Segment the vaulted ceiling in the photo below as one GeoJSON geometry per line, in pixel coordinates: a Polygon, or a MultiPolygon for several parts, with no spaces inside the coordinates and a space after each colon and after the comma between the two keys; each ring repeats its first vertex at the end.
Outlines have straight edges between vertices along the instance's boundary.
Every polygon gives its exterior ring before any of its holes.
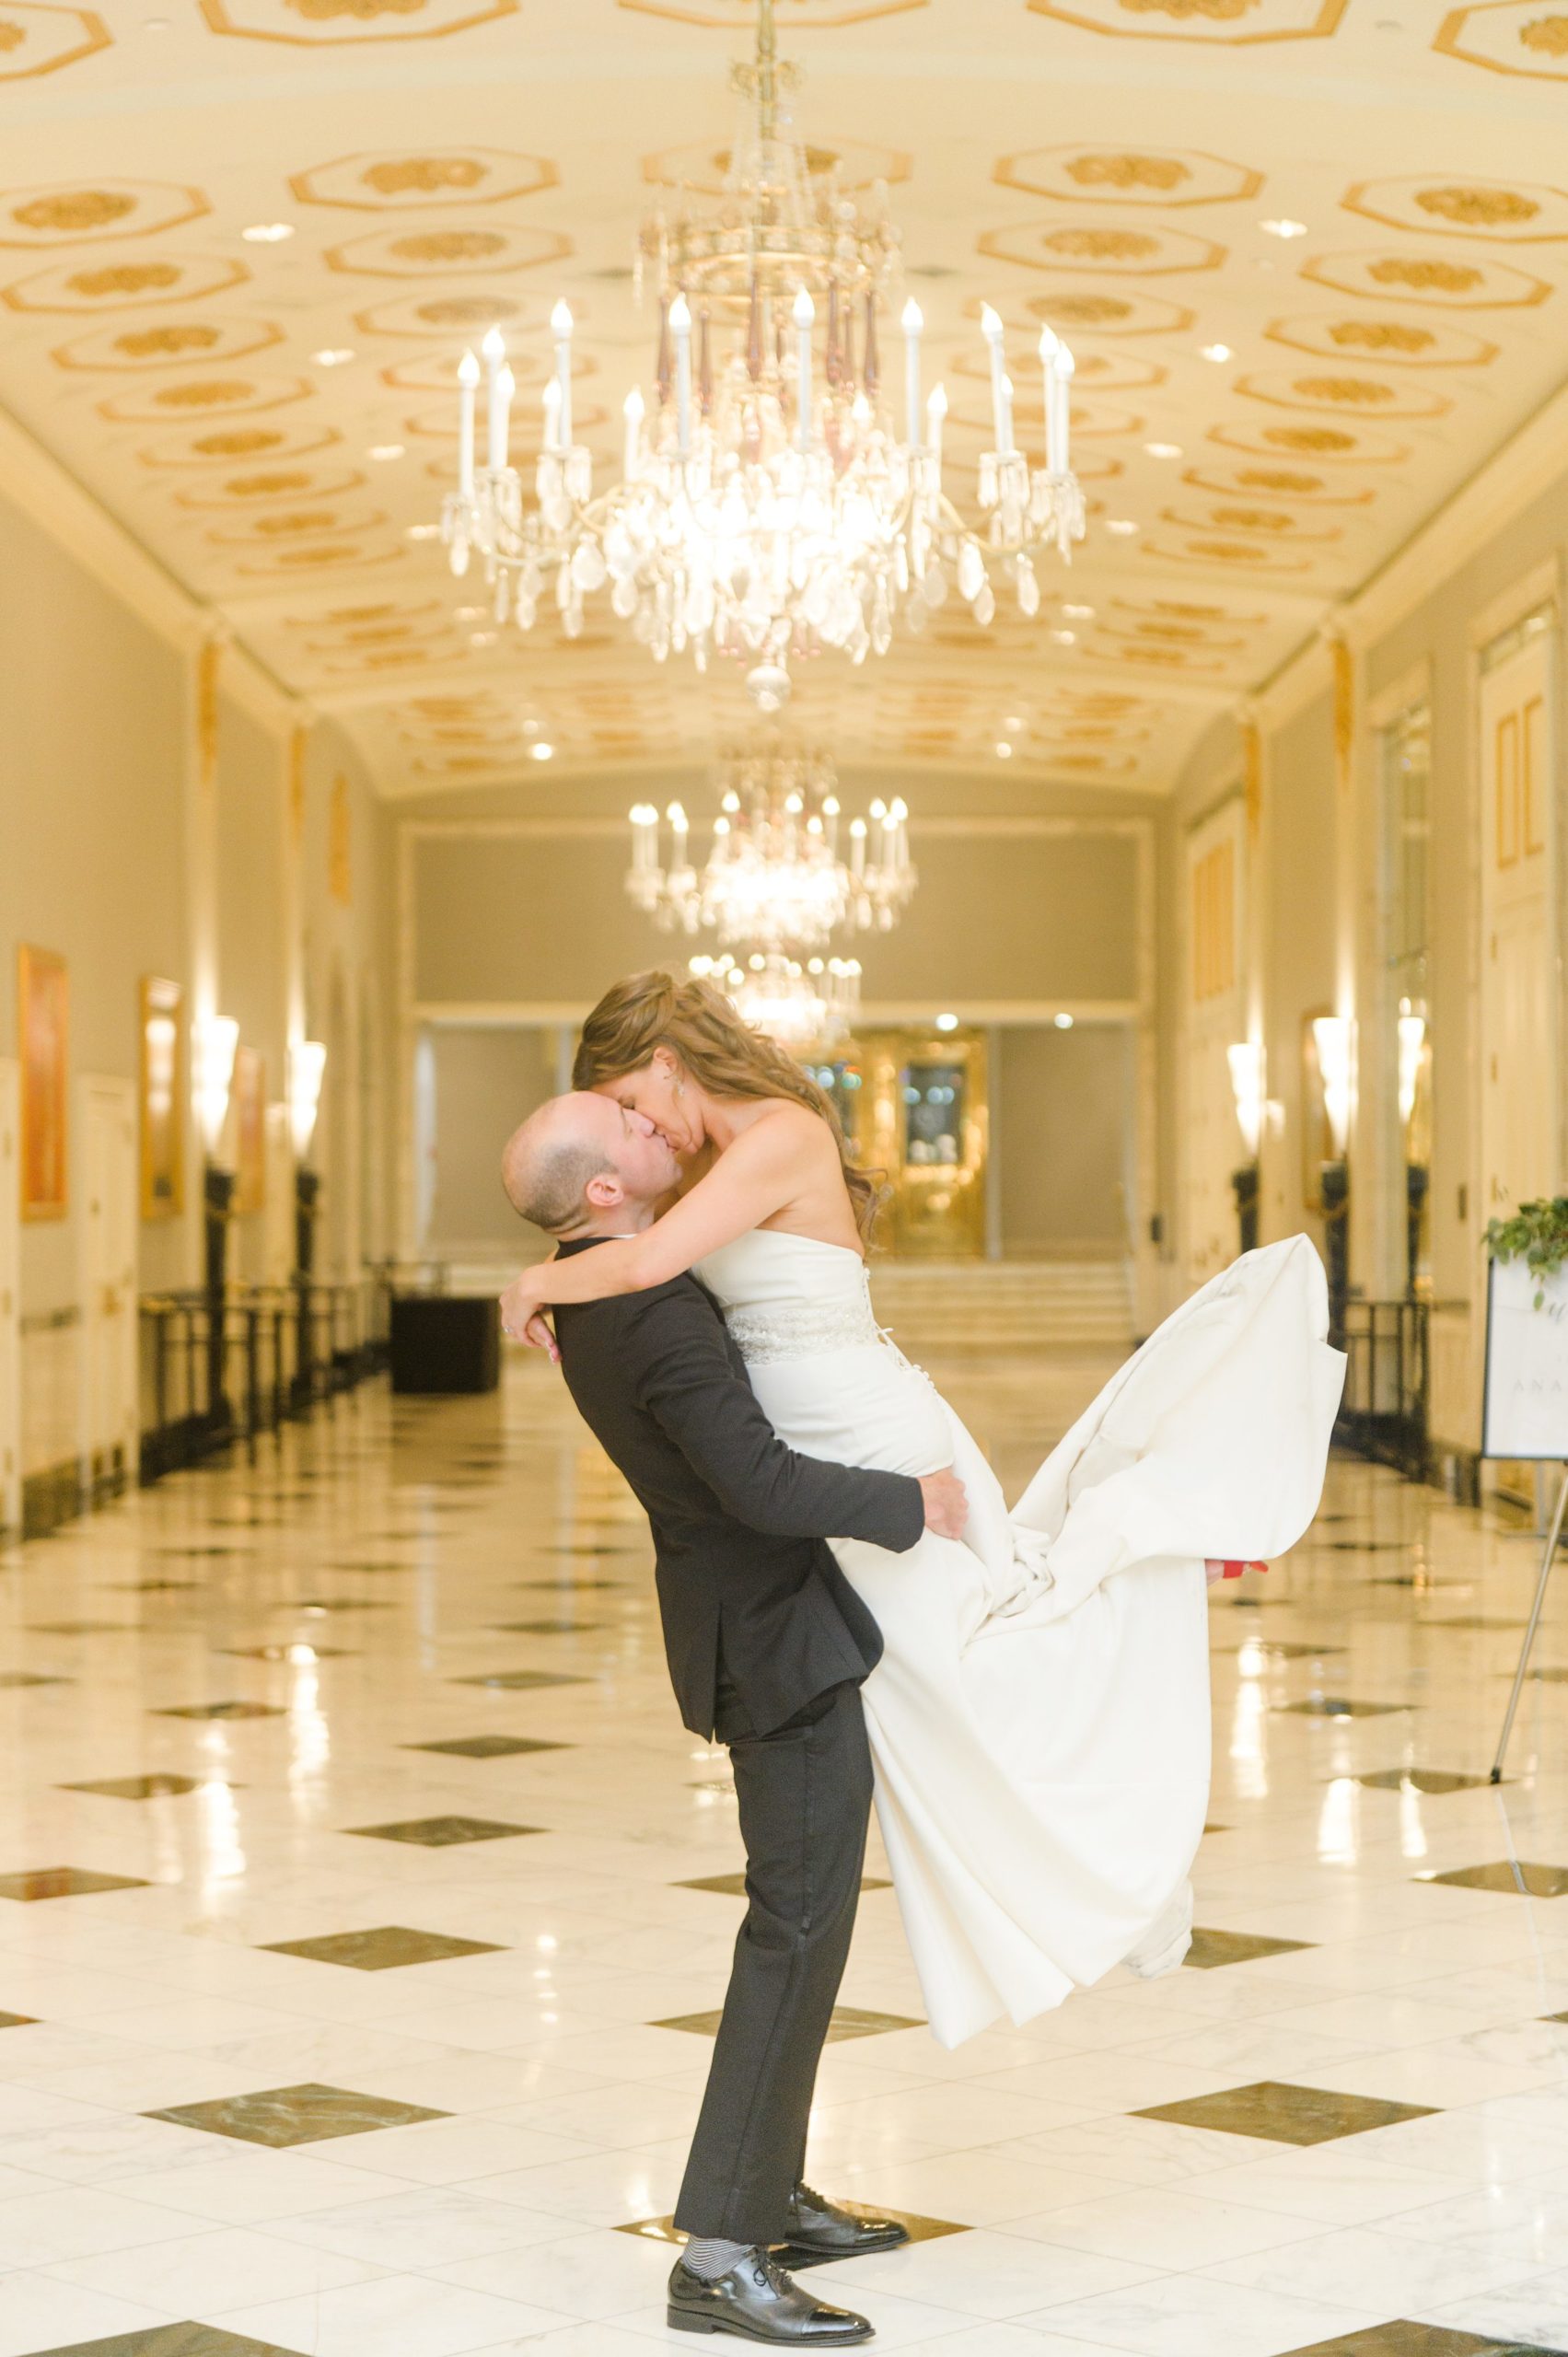
{"type": "MultiPolygon", "coordinates": [[[[1559,386],[1568,261],[1568,170],[1562,162],[1568,5],[1516,0],[1446,10],[1432,0],[778,0],[783,47],[806,65],[798,124],[850,182],[885,177],[927,327],[927,366],[948,389],[950,487],[967,504],[988,420],[981,303],[1006,321],[1024,442],[1039,448],[1032,344],[1048,319],[1078,354],[1074,436],[1091,505],[1088,540],[1069,571],[1049,563],[1040,620],[949,621],[858,670],[826,653],[801,674],[790,725],[846,760],[915,769],[1008,758],[1029,773],[1113,786],[1167,786],[1210,715],[1257,685],[1559,386]]],[[[753,0],[100,0],[99,9],[0,0],[0,402],[301,698],[343,717],[392,793],[520,777],[540,795],[593,767],[689,763],[745,731],[749,709],[737,672],[655,664],[599,600],[581,638],[494,629],[474,583],[455,584],[427,530],[455,474],[455,362],[492,320],[512,343],[524,419],[537,419],[552,303],[563,293],[578,319],[576,417],[603,483],[617,464],[622,397],[651,376],[651,318],[634,303],[630,254],[656,183],[710,170],[731,132],[727,64],[749,49],[753,0]]]]}

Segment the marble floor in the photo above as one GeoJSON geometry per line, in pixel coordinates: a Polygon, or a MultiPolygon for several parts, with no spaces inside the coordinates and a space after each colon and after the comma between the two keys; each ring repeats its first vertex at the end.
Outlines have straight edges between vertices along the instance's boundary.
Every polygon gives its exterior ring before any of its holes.
{"type": "MultiPolygon", "coordinates": [[[[671,2208],[739,1911],[739,1851],[726,1759],[679,1729],[663,1670],[645,1528],[547,1368],[532,1359],[489,1401],[396,1401],[374,1385],[242,1463],[180,1475],[0,1562],[0,2357],[633,2357],[661,2339],[671,2208]]],[[[815,2280],[874,2318],[881,2346],[956,2357],[1446,2356],[1568,2346],[1568,1585],[1552,1600],[1503,1787],[1485,1781],[1537,1561],[1528,1530],[1348,1461],[1334,1465],[1320,1521],[1288,1562],[1213,1596],[1215,1777],[1191,1964],[1151,1986],[1117,1978],[1051,2016],[946,2053],[933,2043],[877,1853],[815,2113],[810,2172],[820,2186],[915,2221],[908,2248],[815,2280]]],[[[1010,1358],[936,1369],[1014,1486],[1098,1382],[1098,1364],[1010,1358]]]]}

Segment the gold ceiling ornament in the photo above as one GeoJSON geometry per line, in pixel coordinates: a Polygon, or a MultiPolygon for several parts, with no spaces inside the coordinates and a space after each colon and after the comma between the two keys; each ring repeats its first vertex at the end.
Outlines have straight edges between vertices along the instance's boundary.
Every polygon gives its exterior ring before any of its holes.
{"type": "Polygon", "coordinates": [[[1454,324],[1439,320],[1427,325],[1407,319],[1307,317],[1272,320],[1265,331],[1268,341],[1329,358],[1364,354],[1396,366],[1477,367],[1488,366],[1498,357],[1498,344],[1454,324]]]}
{"type": "MultiPolygon", "coordinates": [[[[509,293],[475,291],[443,295],[409,296],[370,308],[354,315],[354,325],[362,334],[421,340],[449,338],[455,330],[479,340],[491,327],[499,327],[509,335],[526,334],[544,326],[546,313],[538,299],[509,293]]],[[[571,252],[570,239],[559,240],[563,253],[571,252]]]]}
{"type": "Polygon", "coordinates": [[[1027,0],[1030,12],[1084,29],[1115,37],[1182,40],[1239,45],[1330,37],[1341,24],[1348,0],[1027,0]]]}
{"type": "Polygon", "coordinates": [[[274,324],[231,319],[221,323],[180,320],[136,329],[100,329],[52,351],[54,364],[64,369],[100,371],[153,369],[194,359],[230,362],[250,357],[283,342],[283,331],[274,324]]]}
{"type": "Polygon", "coordinates": [[[1191,561],[1220,564],[1232,569],[1246,567],[1263,574],[1299,575],[1310,571],[1312,561],[1305,555],[1288,559],[1282,552],[1260,548],[1257,543],[1204,539],[1190,539],[1177,546],[1151,540],[1143,544],[1143,553],[1153,561],[1167,562],[1191,561]]]}
{"type": "Polygon", "coordinates": [[[349,468],[328,473],[305,468],[278,468],[228,478],[226,482],[179,490],[175,494],[175,505],[190,511],[227,513],[249,512],[272,501],[340,497],[363,486],[365,476],[349,468]]]}
{"type": "Polygon", "coordinates": [[[289,187],[298,202],[343,209],[379,212],[506,203],[558,185],[558,167],[549,159],[486,146],[413,155],[401,150],[351,154],[291,176],[289,187]]]}
{"type": "MultiPolygon", "coordinates": [[[[1169,371],[1163,364],[1124,352],[1084,353],[1074,347],[1075,362],[1074,390],[1094,394],[1152,390],[1166,383],[1169,371]]],[[[955,377],[983,380],[990,374],[984,358],[966,350],[959,353],[951,363],[955,377]]],[[[1073,423],[1075,429],[1080,425],[1077,403],[1074,403],[1073,423]]]]}
{"type": "MultiPolygon", "coordinates": [[[[750,33],[756,19],[755,0],[616,0],[617,6],[630,12],[699,27],[750,33]]],[[[832,29],[912,12],[929,5],[929,0],[785,0],[789,29],[832,29]]]]}
{"type": "Polygon", "coordinates": [[[250,273],[238,259],[164,256],[89,266],[58,265],[32,273],[2,290],[7,307],[22,312],[90,314],[211,297],[247,282],[250,273]]]}
{"type": "Polygon", "coordinates": [[[210,469],[239,459],[261,458],[290,459],[312,455],[339,444],[343,437],[334,428],[297,425],[288,430],[273,427],[244,427],[217,429],[192,436],[169,437],[136,452],[137,462],[144,467],[168,470],[210,469]]]}
{"type": "Polygon", "coordinates": [[[350,42],[430,40],[471,29],[516,15],[520,0],[199,0],[202,17],[215,34],[305,46],[335,46],[350,42]]]}
{"type": "Polygon", "coordinates": [[[453,273],[494,272],[510,273],[561,261],[572,252],[571,240],[559,232],[512,223],[487,228],[470,225],[447,224],[416,229],[381,227],[327,249],[322,257],[328,268],[341,274],[418,281],[434,279],[449,280],[453,273]]]}
{"type": "Polygon", "coordinates": [[[0,10],[0,82],[33,77],[70,66],[111,46],[112,38],[104,21],[94,11],[49,4],[42,0],[6,0],[0,10]]]}
{"type": "Polygon", "coordinates": [[[1118,286],[1115,291],[1064,285],[1026,297],[1024,304],[1025,314],[1038,321],[1060,319],[1064,329],[1078,330],[1098,336],[1130,336],[1155,333],[1184,334],[1194,325],[1194,310],[1169,298],[1130,286],[1118,286]]]}
{"type": "Polygon", "coordinates": [[[1523,77],[1559,80],[1568,78],[1568,8],[1542,5],[1542,0],[1485,0],[1485,5],[1454,7],[1445,17],[1432,45],[1436,52],[1496,73],[1523,77]]]}
{"type": "MultiPolygon", "coordinates": [[[[874,195],[876,191],[909,180],[913,162],[909,153],[856,138],[835,139],[830,145],[804,142],[800,152],[808,180],[832,179],[842,194],[874,195]]],[[[736,166],[734,144],[715,147],[708,140],[645,155],[641,165],[643,179],[650,185],[722,199],[736,166]]]]}
{"type": "Polygon", "coordinates": [[[858,665],[892,648],[897,625],[923,632],[955,586],[979,625],[996,615],[987,555],[1012,582],[1023,616],[1040,611],[1037,558],[1053,547],[1064,561],[1086,533],[1085,494],[1069,463],[1073,355],[1047,324],[1037,345],[1045,425],[1044,464],[1036,467],[1017,444],[1002,317],[984,312],[993,435],[977,465],[982,531],[972,530],[943,486],[946,389],[922,387],[923,314],[912,297],[902,306],[902,401],[884,398],[880,343],[900,269],[900,238],[881,190],[863,204],[829,175],[813,175],[787,105],[798,77],[777,56],[774,0],[757,0],[755,56],[730,77],[743,111],[721,201],[691,191],[645,222],[635,255],[634,288],[652,279],[659,308],[654,404],[635,386],[626,399],[620,478],[596,498],[592,455],[574,424],[573,315],[563,301],[551,313],[556,372],[545,389],[545,435],[527,505],[523,475],[509,458],[511,404],[517,387],[498,330],[483,336],[486,424],[483,463],[476,447],[481,362],[470,350],[459,369],[458,490],[442,504],[441,527],[456,577],[478,556],[497,619],[531,630],[547,589],[567,639],[581,638],[586,598],[608,588],[610,609],[658,661],[689,650],[700,672],[716,653],[746,666],[746,685],[761,712],[778,712],[791,692],[790,662],[833,647],[858,665]]]}
{"type": "Polygon", "coordinates": [[[1146,151],[1064,145],[1012,154],[1000,158],[992,176],[1000,186],[1065,202],[1082,202],[1086,197],[1102,204],[1155,205],[1177,208],[1254,198],[1263,186],[1263,175],[1251,168],[1200,151],[1167,149],[1146,151]]]}
{"type": "Polygon", "coordinates": [[[1214,532],[1252,536],[1265,540],[1329,543],[1342,539],[1342,526],[1324,527],[1320,518],[1313,517],[1311,529],[1284,510],[1227,504],[1214,506],[1205,515],[1183,514],[1173,508],[1161,510],[1161,520],[1185,531],[1214,532]]]}
{"type": "Polygon", "coordinates": [[[58,247],[100,238],[152,235],[203,216],[211,209],[200,190],[171,184],[113,180],[106,182],[14,189],[0,193],[0,247],[58,247]]]}
{"type": "Polygon", "coordinates": [[[1226,469],[1198,466],[1184,470],[1182,482],[1197,489],[1222,496],[1269,497],[1304,501],[1315,506],[1365,506],[1376,496],[1372,487],[1347,488],[1343,482],[1330,482],[1323,476],[1295,468],[1264,463],[1226,469]]]}
{"type": "Polygon", "coordinates": [[[116,423],[168,423],[178,417],[198,418],[217,411],[241,414],[269,411],[313,397],[316,387],[303,379],[215,377],[196,379],[124,393],[99,404],[99,414],[116,423]]]}
{"type": "Polygon", "coordinates": [[[1007,227],[981,233],[976,250],[985,257],[1016,262],[1038,270],[1101,272],[1116,276],[1164,275],[1215,269],[1226,259],[1225,247],[1184,230],[1149,227],[1133,228],[1103,225],[1062,225],[1033,223],[1016,223],[1007,227]]]}
{"type": "MultiPolygon", "coordinates": [[[[459,391],[460,356],[446,346],[390,364],[378,372],[380,382],[392,391],[440,393],[451,401],[459,391]]],[[[540,391],[552,371],[542,351],[518,351],[512,361],[516,387],[522,393],[540,391]]],[[[575,356],[575,373],[586,380],[598,375],[601,365],[596,356],[587,353],[575,356]]],[[[451,439],[450,410],[444,412],[443,435],[451,439]]]]}
{"type": "Polygon", "coordinates": [[[1467,309],[1526,308],[1539,305],[1553,291],[1549,282],[1487,256],[1471,256],[1463,261],[1429,255],[1379,254],[1362,251],[1315,256],[1302,266],[1303,279],[1351,295],[1384,301],[1390,296],[1426,308],[1467,309]]]}
{"type": "Polygon", "coordinates": [[[1283,375],[1246,375],[1236,379],[1232,390],[1240,398],[1280,407],[1314,409],[1401,420],[1432,419],[1446,414],[1453,405],[1451,399],[1438,391],[1406,381],[1396,385],[1359,375],[1310,373],[1283,375]]]}
{"type": "Polygon", "coordinates": [[[1516,184],[1489,180],[1443,180],[1428,175],[1410,175],[1354,183],[1342,199],[1342,209],[1389,226],[1504,242],[1550,242],[1568,238],[1568,192],[1545,184],[1516,184]]]}

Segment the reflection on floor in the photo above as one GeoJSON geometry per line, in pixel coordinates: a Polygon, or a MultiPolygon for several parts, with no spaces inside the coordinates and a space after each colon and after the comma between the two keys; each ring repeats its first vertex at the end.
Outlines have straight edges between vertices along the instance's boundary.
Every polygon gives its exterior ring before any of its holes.
{"type": "MultiPolygon", "coordinates": [[[[741,1901],[727,1761],[679,1729],[662,1666],[645,1530],[544,1366],[530,1361],[491,1402],[347,1401],[254,1463],[191,1474],[0,1561],[0,2357],[93,2351],[99,2357],[447,2357],[518,2350],[626,2357],[662,2339],[666,2234],[741,1901]]],[[[873,1854],[839,2025],[822,2070],[810,2167],[819,2185],[921,2222],[907,2250],[814,2279],[874,2316],[883,2345],[961,2357],[1265,2357],[1301,2350],[1400,2357],[1568,2345],[1568,1592],[1553,1599],[1503,1789],[1484,1782],[1536,1562],[1530,1536],[1353,1463],[1335,1467],[1322,1520],[1289,1562],[1213,1598],[1217,1771],[1192,1967],[1149,1987],[1117,1979],[1050,2017],[946,2054],[929,2039],[880,1853],[873,1854]]],[[[955,1363],[950,1387],[1014,1487],[1099,1380],[1098,1364],[1014,1358],[955,1363]]]]}

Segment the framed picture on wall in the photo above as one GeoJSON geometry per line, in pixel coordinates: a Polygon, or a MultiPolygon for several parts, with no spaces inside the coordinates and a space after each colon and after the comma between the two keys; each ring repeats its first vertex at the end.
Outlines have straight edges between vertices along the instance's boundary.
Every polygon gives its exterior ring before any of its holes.
{"type": "Polygon", "coordinates": [[[31,1222],[63,1218],[67,1212],[68,978],[65,961],[52,953],[24,945],[18,950],[18,1035],[21,1078],[21,1217],[31,1222]]]}
{"type": "Polygon", "coordinates": [[[231,1095],[235,1123],[236,1181],[233,1206],[236,1214],[243,1216],[263,1211],[266,1201],[265,1062],[258,1051],[240,1044],[236,1050],[231,1095]]]}
{"type": "Polygon", "coordinates": [[[178,982],[158,977],[143,977],[139,993],[139,1065],[141,1209],[143,1220],[157,1220],[179,1215],[184,1209],[184,1058],[183,991],[178,982]]]}

